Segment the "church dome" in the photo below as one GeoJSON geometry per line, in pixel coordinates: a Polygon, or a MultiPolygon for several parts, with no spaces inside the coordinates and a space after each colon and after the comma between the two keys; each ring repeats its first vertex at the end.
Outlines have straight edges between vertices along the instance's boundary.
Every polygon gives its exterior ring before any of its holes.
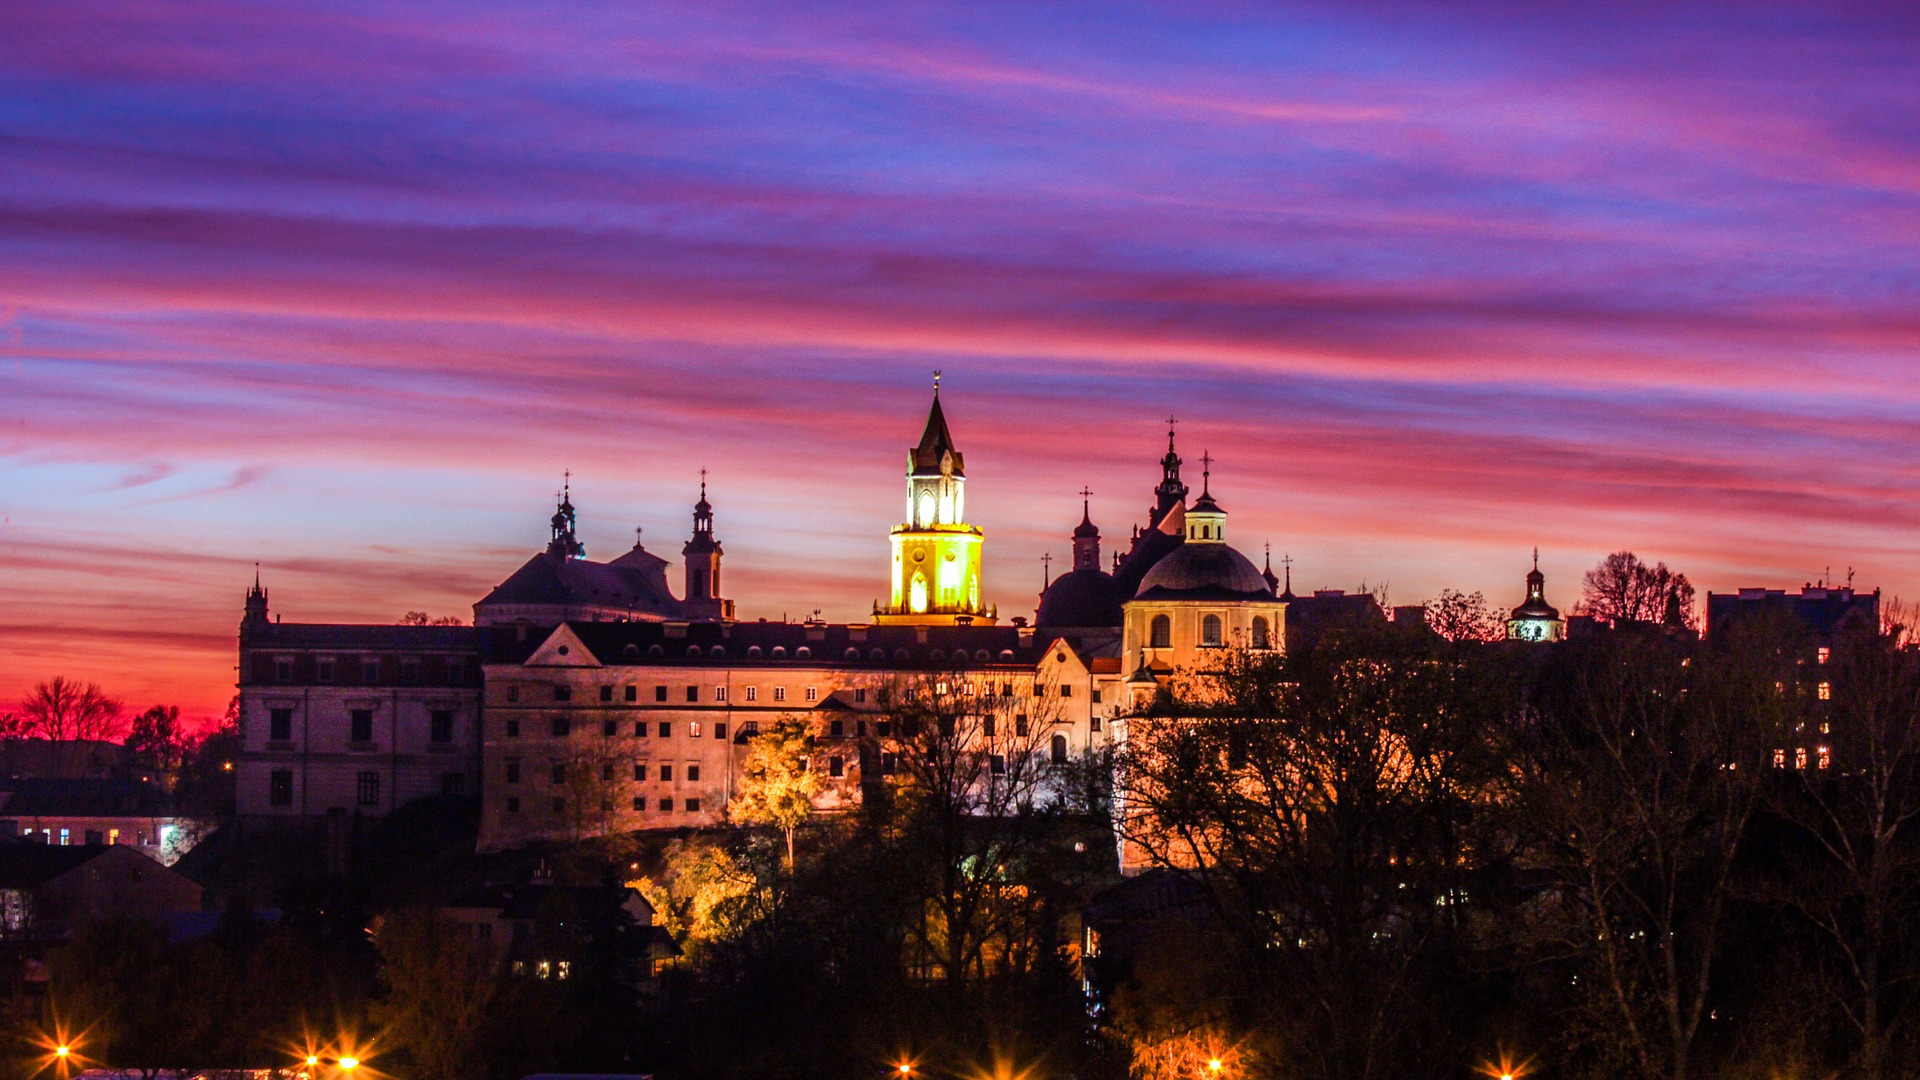
{"type": "Polygon", "coordinates": [[[1143,578],[1136,594],[1139,598],[1159,597],[1170,598],[1271,599],[1275,594],[1257,567],[1241,553],[1224,543],[1198,543],[1188,542],[1161,558],[1143,578]]]}
{"type": "Polygon", "coordinates": [[[1123,624],[1122,594],[1114,579],[1101,571],[1093,569],[1078,569],[1057,577],[1043,593],[1036,616],[1036,627],[1119,627],[1123,624]]]}

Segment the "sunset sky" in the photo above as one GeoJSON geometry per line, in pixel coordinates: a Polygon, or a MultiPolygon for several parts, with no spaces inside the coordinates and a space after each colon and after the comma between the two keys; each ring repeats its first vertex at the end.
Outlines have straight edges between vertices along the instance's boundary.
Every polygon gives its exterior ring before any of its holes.
{"type": "Polygon", "coordinates": [[[704,465],[741,617],[860,619],[886,586],[887,531],[902,513],[904,449],[918,437],[936,367],[986,546],[987,599],[1031,615],[1044,551],[1064,559],[1084,484],[1111,549],[1145,513],[1170,411],[1189,460],[1209,449],[1232,543],[1292,555],[1297,588],[1385,583],[1398,604],[1456,587],[1512,606],[1537,543],[1551,601],[1571,607],[1582,571],[1620,547],[1687,572],[1703,592],[1838,577],[1920,599],[1920,16],[1909,5],[1197,4],[701,4],[76,2],[7,4],[0,13],[0,704],[55,673],[97,681],[137,709],[159,701],[217,715],[232,692],[236,625],[256,561],[285,620],[392,622],[408,609],[460,614],[544,542],[555,489],[569,468],[589,555],[607,559],[642,539],[677,563],[704,465]]]}

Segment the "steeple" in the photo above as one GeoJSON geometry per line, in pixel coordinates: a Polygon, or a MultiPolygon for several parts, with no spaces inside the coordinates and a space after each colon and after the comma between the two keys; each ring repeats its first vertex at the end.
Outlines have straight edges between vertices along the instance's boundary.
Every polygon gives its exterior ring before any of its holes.
{"type": "Polygon", "coordinates": [[[242,627],[262,626],[268,624],[268,594],[261,583],[259,566],[256,562],[256,571],[254,583],[246,594],[242,627]]]}
{"type": "Polygon", "coordinates": [[[693,507],[693,531],[682,552],[685,559],[685,599],[688,604],[709,603],[719,598],[721,562],[723,553],[721,545],[714,536],[712,507],[707,498],[706,483],[707,469],[701,468],[700,497],[693,507]]]}
{"type": "Polygon", "coordinates": [[[1273,572],[1271,568],[1271,546],[1270,542],[1264,545],[1264,563],[1262,576],[1270,589],[1278,593],[1280,583],[1279,579],[1273,572]]]}
{"type": "Polygon", "coordinates": [[[1550,642],[1564,640],[1567,625],[1556,609],[1546,602],[1544,595],[1544,576],[1539,567],[1537,546],[1534,550],[1532,568],[1526,577],[1527,593],[1525,602],[1513,610],[1508,621],[1508,638],[1512,640],[1539,642],[1550,642]]]}
{"type": "Polygon", "coordinates": [[[1100,537],[1098,529],[1090,520],[1090,489],[1083,488],[1083,521],[1073,530],[1074,570],[1088,570],[1099,571],[1100,549],[1100,537]]]}
{"type": "Polygon", "coordinates": [[[1149,528],[1159,525],[1173,507],[1183,503],[1189,490],[1180,479],[1180,469],[1182,462],[1175,449],[1175,426],[1178,420],[1170,415],[1168,419],[1168,451],[1162,459],[1163,479],[1155,489],[1156,502],[1149,515],[1149,528]]]}
{"type": "Polygon", "coordinates": [[[1539,570],[1538,559],[1538,550],[1537,545],[1533,550],[1533,563],[1532,568],[1526,578],[1527,590],[1527,605],[1545,605],[1543,592],[1544,588],[1544,574],[1539,570]]]}
{"type": "Polygon", "coordinates": [[[577,540],[575,509],[570,500],[570,471],[564,475],[563,490],[555,513],[550,520],[552,535],[547,550],[548,554],[562,558],[585,558],[585,547],[577,540]]]}
{"type": "Polygon", "coordinates": [[[1185,512],[1185,536],[1188,543],[1224,543],[1224,528],[1226,513],[1213,499],[1210,493],[1210,467],[1212,459],[1210,453],[1203,453],[1203,492],[1185,512]]]}
{"type": "Polygon", "coordinates": [[[927,625],[966,622],[973,625],[989,625],[995,618],[994,609],[982,603],[980,579],[982,532],[965,521],[963,456],[955,447],[939,397],[940,373],[935,371],[934,395],[922,437],[908,452],[906,519],[892,530],[891,588],[888,603],[875,605],[876,620],[927,625]]]}

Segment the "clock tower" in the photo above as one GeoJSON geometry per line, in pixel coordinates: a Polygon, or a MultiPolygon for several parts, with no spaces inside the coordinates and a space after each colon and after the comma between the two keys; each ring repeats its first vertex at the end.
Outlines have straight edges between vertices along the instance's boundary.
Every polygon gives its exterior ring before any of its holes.
{"type": "Polygon", "coordinates": [[[955,447],[939,400],[939,376],[936,372],[932,406],[920,443],[908,451],[906,520],[891,531],[891,586],[889,603],[875,606],[873,617],[877,623],[921,625],[992,624],[997,611],[985,605],[981,599],[982,531],[964,522],[964,457],[955,447]]]}

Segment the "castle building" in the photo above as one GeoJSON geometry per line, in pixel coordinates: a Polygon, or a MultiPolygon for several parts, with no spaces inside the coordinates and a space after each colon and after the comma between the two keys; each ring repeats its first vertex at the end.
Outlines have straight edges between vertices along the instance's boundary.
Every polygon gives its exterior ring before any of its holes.
{"type": "Polygon", "coordinates": [[[899,625],[989,625],[996,621],[996,610],[982,602],[981,585],[983,531],[965,522],[965,481],[963,456],[955,446],[941,407],[937,375],[933,401],[921,441],[907,452],[907,519],[891,532],[891,586],[889,603],[874,606],[873,617],[876,623],[899,625]]]}
{"type": "Polygon", "coordinates": [[[1567,625],[1557,609],[1547,603],[1544,597],[1544,576],[1538,565],[1538,548],[1534,552],[1533,566],[1526,578],[1526,599],[1521,605],[1513,609],[1507,623],[1507,636],[1509,640],[1531,642],[1558,642],[1566,639],[1567,625]]]}

